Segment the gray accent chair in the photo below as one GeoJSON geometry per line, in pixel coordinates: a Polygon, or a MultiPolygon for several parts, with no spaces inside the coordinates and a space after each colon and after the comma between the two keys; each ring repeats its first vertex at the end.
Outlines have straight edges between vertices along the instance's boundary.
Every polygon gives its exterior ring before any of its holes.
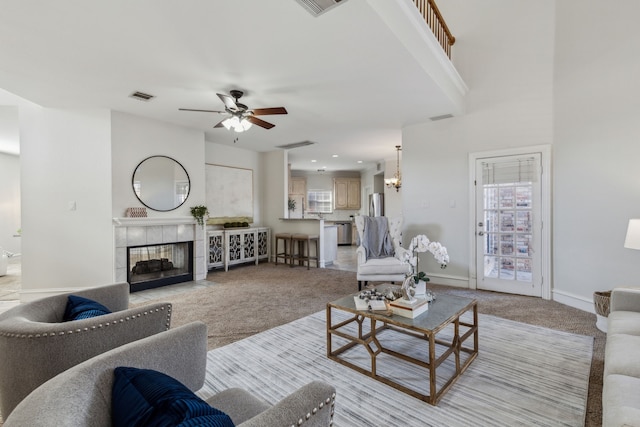
{"type": "Polygon", "coordinates": [[[170,329],[171,303],[157,303],[129,309],[129,284],[124,282],[115,284],[47,297],[20,305],[0,314],[0,412],[5,419],[20,401],[40,385],[62,372],[92,357],[114,348],[170,329]],[[88,298],[105,305],[113,313],[88,319],[66,322],[62,322],[67,302],[67,297],[72,294],[88,298]]]}
{"type": "MultiPolygon", "coordinates": [[[[19,404],[5,422],[4,427],[90,426],[94,427],[111,426],[113,374],[114,369],[120,365],[160,371],[178,380],[193,391],[197,391],[204,385],[207,359],[207,326],[201,322],[194,322],[166,332],[125,345],[90,359],[60,374],[37,388],[19,404]]],[[[272,406],[268,403],[256,398],[246,391],[236,388],[226,390],[206,399],[209,404],[227,413],[238,427],[286,427],[291,426],[318,427],[331,425],[334,410],[335,388],[323,382],[314,381],[300,388],[272,406]]]]}
{"type": "Polygon", "coordinates": [[[364,228],[365,220],[364,216],[360,215],[355,218],[355,222],[358,234],[359,245],[356,251],[357,259],[357,271],[358,289],[361,290],[363,280],[365,288],[369,281],[378,281],[403,282],[407,275],[411,274],[412,270],[411,266],[408,261],[411,255],[408,250],[402,248],[402,231],[403,217],[391,218],[387,218],[389,234],[395,253],[393,257],[367,259],[366,254],[366,250],[362,243],[364,239],[364,228]]]}

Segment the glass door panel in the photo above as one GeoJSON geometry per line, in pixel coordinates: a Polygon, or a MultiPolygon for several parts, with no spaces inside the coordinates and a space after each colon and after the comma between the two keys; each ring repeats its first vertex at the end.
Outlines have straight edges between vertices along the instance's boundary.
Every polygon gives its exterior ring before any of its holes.
{"type": "Polygon", "coordinates": [[[479,288],[520,294],[541,296],[541,284],[534,267],[540,264],[536,257],[535,247],[539,240],[538,235],[540,228],[535,219],[540,217],[540,183],[538,166],[540,159],[533,154],[522,157],[516,156],[508,158],[478,159],[476,166],[477,174],[476,185],[478,229],[477,248],[477,276],[479,288]]]}

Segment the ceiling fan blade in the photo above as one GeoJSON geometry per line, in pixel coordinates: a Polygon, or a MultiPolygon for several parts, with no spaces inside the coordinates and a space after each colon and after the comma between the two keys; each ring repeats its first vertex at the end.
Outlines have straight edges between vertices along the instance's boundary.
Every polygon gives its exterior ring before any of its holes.
{"type": "Polygon", "coordinates": [[[224,127],[222,123],[226,120],[228,119],[226,118],[222,120],[213,127],[215,128],[219,128],[224,127]]]}
{"type": "Polygon", "coordinates": [[[253,115],[271,115],[284,114],[288,114],[287,110],[283,107],[273,107],[271,108],[261,108],[253,109],[253,115]]]}
{"type": "Polygon", "coordinates": [[[227,112],[225,111],[209,110],[193,109],[179,108],[180,111],[188,111],[203,112],[218,113],[222,114],[227,112]]]}
{"type": "Polygon", "coordinates": [[[224,94],[217,93],[217,95],[222,101],[226,107],[230,109],[237,110],[237,106],[235,101],[234,100],[231,96],[224,94]]]}
{"type": "Polygon", "coordinates": [[[245,118],[251,123],[264,128],[266,129],[270,129],[274,127],[275,125],[271,123],[265,121],[253,116],[246,116],[245,118]]]}

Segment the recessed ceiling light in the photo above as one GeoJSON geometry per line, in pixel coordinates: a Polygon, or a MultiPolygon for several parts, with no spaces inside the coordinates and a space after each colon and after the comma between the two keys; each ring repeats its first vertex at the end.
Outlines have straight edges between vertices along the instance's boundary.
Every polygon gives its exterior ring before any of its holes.
{"type": "Polygon", "coordinates": [[[312,163],[314,163],[318,161],[314,159],[315,160],[311,160],[312,163]]]}
{"type": "Polygon", "coordinates": [[[337,158],[339,156],[337,154],[333,154],[332,156],[333,158],[337,158]]]}
{"type": "Polygon", "coordinates": [[[364,162],[362,160],[358,160],[358,161],[356,162],[360,164],[364,162]]]}

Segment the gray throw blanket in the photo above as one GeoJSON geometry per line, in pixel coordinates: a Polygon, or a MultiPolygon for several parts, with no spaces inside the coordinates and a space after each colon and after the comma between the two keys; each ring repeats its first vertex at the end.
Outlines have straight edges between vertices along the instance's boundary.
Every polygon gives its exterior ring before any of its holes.
{"type": "Polygon", "coordinates": [[[394,256],[394,249],[391,240],[388,228],[388,221],[386,217],[374,217],[364,216],[363,238],[362,245],[365,249],[366,259],[379,258],[384,258],[394,256]]]}

